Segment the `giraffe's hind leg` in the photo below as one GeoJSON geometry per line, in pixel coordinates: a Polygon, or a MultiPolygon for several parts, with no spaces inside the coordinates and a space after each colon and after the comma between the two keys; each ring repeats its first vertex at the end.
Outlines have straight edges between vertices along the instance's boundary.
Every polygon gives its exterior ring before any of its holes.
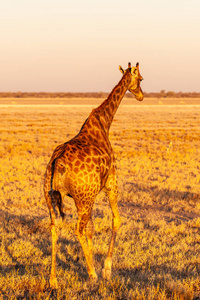
{"type": "Polygon", "coordinates": [[[45,196],[49,210],[51,219],[51,226],[52,244],[52,256],[51,267],[50,286],[53,290],[56,289],[58,289],[58,285],[56,275],[56,255],[57,241],[56,222],[56,216],[55,212],[54,207],[52,204],[52,198],[49,193],[49,188],[48,184],[45,184],[44,190],[45,196]]]}
{"type": "Polygon", "coordinates": [[[102,271],[103,278],[108,280],[111,278],[112,258],[114,246],[116,238],[117,232],[121,224],[121,219],[119,214],[117,200],[118,194],[117,179],[116,181],[115,170],[113,166],[113,171],[109,176],[105,186],[104,190],[108,196],[110,205],[112,212],[113,216],[112,227],[112,234],[111,238],[108,252],[107,257],[104,263],[104,267],[102,271]]]}
{"type": "MultiPolygon", "coordinates": [[[[89,254],[91,258],[92,263],[93,265],[93,243],[92,239],[94,231],[94,225],[92,220],[92,216],[90,216],[90,218],[87,224],[86,231],[86,235],[88,244],[88,248],[89,254]]],[[[91,276],[94,278],[97,279],[97,276],[95,274],[91,276]]]]}
{"type": "Polygon", "coordinates": [[[58,194],[57,197],[58,199],[54,198],[54,195],[52,190],[51,189],[51,166],[49,165],[47,169],[44,187],[44,193],[49,210],[50,214],[51,222],[51,226],[52,246],[52,252],[51,269],[50,282],[50,286],[52,290],[58,289],[58,285],[56,275],[56,256],[57,244],[57,240],[56,219],[56,208],[57,202],[62,203],[62,198],[61,200],[58,194]]]}
{"type": "Polygon", "coordinates": [[[75,233],[82,247],[85,257],[86,260],[88,273],[91,279],[96,281],[97,279],[97,275],[94,267],[93,258],[92,248],[93,248],[92,244],[93,228],[93,224],[91,216],[91,211],[88,212],[83,214],[79,213],[78,214],[78,219],[76,231],[75,233]]]}
{"type": "Polygon", "coordinates": [[[56,257],[57,243],[57,239],[56,224],[51,224],[52,243],[52,257],[51,270],[50,283],[50,287],[53,289],[58,289],[58,285],[56,275],[56,257]]]}

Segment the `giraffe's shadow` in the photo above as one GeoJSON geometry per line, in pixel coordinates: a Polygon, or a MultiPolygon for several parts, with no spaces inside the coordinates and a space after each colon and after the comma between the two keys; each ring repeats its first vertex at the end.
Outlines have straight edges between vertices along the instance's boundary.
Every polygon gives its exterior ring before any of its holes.
{"type": "MultiPolygon", "coordinates": [[[[21,215],[14,214],[0,210],[0,221],[4,236],[12,235],[12,239],[4,239],[3,245],[5,253],[5,256],[10,263],[1,264],[0,269],[0,275],[5,276],[11,272],[17,272],[18,276],[23,276],[30,272],[35,276],[41,275],[41,269],[43,269],[43,259],[48,259],[49,261],[47,268],[46,276],[48,277],[50,273],[51,261],[51,235],[49,218],[43,215],[36,217],[31,216],[27,214],[21,215]],[[19,255],[17,247],[15,250],[12,245],[17,245],[18,241],[22,247],[25,247],[28,240],[27,252],[30,245],[34,248],[36,252],[40,252],[40,257],[38,257],[38,262],[34,262],[28,261],[28,258],[23,257],[23,250],[21,251],[21,255],[19,255]]],[[[67,218],[63,223],[61,228],[65,231],[58,235],[58,239],[57,243],[58,247],[58,251],[56,259],[57,267],[67,271],[77,273],[80,280],[86,281],[88,280],[88,276],[85,259],[81,246],[74,235],[74,231],[76,220],[70,210],[68,211],[67,218]],[[65,227],[65,223],[70,225],[74,222],[71,227],[70,232],[67,237],[64,236],[66,228],[65,227]]],[[[98,264],[99,268],[103,268],[104,259],[105,259],[103,254],[94,251],[95,268],[98,264]]],[[[97,215],[103,218],[103,214],[97,210],[97,215]]]]}
{"type": "MultiPolygon", "coordinates": [[[[31,270],[33,276],[37,276],[41,274],[41,269],[43,269],[43,260],[49,258],[48,274],[50,270],[51,244],[51,234],[49,224],[49,220],[43,216],[37,217],[31,217],[28,215],[21,216],[13,214],[0,210],[0,221],[2,232],[0,247],[3,248],[5,264],[1,263],[0,268],[0,275],[5,276],[11,272],[16,271],[19,276],[26,275],[31,270]],[[30,251],[30,261],[26,252],[29,252],[31,246],[36,253],[39,253],[38,262],[31,262],[32,256],[30,251]],[[10,239],[6,237],[11,236],[13,237],[10,239]],[[23,250],[23,246],[25,250],[23,250]]],[[[85,265],[81,262],[80,257],[83,253],[78,241],[61,237],[58,237],[57,243],[60,245],[59,250],[62,255],[57,255],[57,266],[69,271],[73,268],[78,273],[81,278],[87,278],[87,271],[85,265]],[[74,251],[74,255],[71,255],[65,248],[69,245],[74,251]]]]}
{"type": "MultiPolygon", "coordinates": [[[[3,248],[4,254],[3,264],[1,260],[0,271],[1,275],[5,276],[11,272],[17,272],[17,275],[22,276],[26,274],[30,271],[30,266],[32,269],[32,275],[37,276],[40,274],[41,262],[33,262],[29,261],[27,253],[28,253],[31,247],[42,254],[40,255],[44,257],[51,253],[47,250],[50,244],[50,242],[47,237],[44,233],[45,229],[41,223],[44,217],[31,217],[27,214],[21,215],[13,214],[0,209],[0,225],[2,230],[0,239],[1,239],[0,247],[3,248]],[[34,241],[34,235],[39,235],[37,234],[43,235],[43,239],[34,241]],[[30,243],[30,237],[32,237],[32,241],[30,243]]],[[[30,260],[32,255],[30,251],[30,260]]]]}
{"type": "Polygon", "coordinates": [[[60,251],[62,258],[62,260],[57,254],[57,266],[62,268],[64,270],[69,272],[73,270],[78,273],[79,277],[86,280],[88,279],[88,276],[86,266],[82,260],[84,261],[84,257],[82,251],[82,249],[78,241],[73,241],[63,237],[59,237],[61,238],[58,238],[58,242],[60,245],[60,251]],[[71,255],[67,250],[67,246],[70,246],[73,252],[71,255]]]}
{"type": "Polygon", "coordinates": [[[141,192],[146,195],[146,199],[150,198],[151,202],[146,201],[146,204],[135,201],[131,199],[131,201],[127,201],[124,199],[119,201],[120,212],[125,216],[127,216],[127,207],[129,210],[129,217],[132,216],[134,217],[134,212],[139,213],[142,218],[145,218],[147,211],[152,210],[160,214],[160,212],[167,223],[173,222],[178,223],[183,221],[187,221],[199,217],[199,214],[193,208],[193,203],[190,210],[186,210],[181,206],[177,211],[173,211],[175,199],[178,206],[178,201],[186,202],[187,206],[191,203],[189,202],[197,203],[200,197],[199,194],[188,191],[184,192],[167,188],[163,188],[163,189],[158,186],[149,186],[144,184],[132,182],[125,182],[124,189],[129,193],[134,193],[135,199],[139,198],[141,192]]]}

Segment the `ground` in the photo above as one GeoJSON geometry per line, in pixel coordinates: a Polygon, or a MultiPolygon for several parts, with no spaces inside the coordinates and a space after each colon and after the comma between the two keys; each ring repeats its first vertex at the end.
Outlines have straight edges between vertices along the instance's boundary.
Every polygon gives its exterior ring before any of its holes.
{"type": "MultiPolygon", "coordinates": [[[[99,279],[95,285],[89,284],[85,260],[80,246],[74,234],[77,217],[73,199],[66,197],[64,203],[67,217],[64,223],[59,219],[59,233],[57,263],[57,274],[59,286],[57,299],[196,299],[200,296],[200,130],[200,99],[147,99],[140,103],[133,99],[124,99],[116,115],[110,130],[110,140],[114,150],[116,159],[119,190],[119,208],[123,223],[119,230],[113,257],[112,281],[104,282],[101,273],[108,248],[111,231],[111,213],[107,199],[102,192],[97,198],[93,211],[95,228],[94,243],[94,252],[95,264],[99,279]]],[[[49,286],[51,251],[50,219],[43,192],[44,175],[47,164],[55,147],[76,135],[92,109],[96,107],[102,100],[65,99],[43,100],[0,99],[0,155],[1,159],[0,180],[0,299],[49,299],[51,292],[49,286]]]]}

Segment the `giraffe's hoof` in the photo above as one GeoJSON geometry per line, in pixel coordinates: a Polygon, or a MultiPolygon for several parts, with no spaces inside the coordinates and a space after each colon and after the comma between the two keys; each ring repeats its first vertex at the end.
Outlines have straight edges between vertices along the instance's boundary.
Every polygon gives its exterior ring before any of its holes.
{"type": "Polygon", "coordinates": [[[102,271],[102,275],[104,279],[109,280],[111,279],[111,274],[112,260],[109,256],[105,261],[103,270],[102,271]]]}
{"type": "Polygon", "coordinates": [[[53,290],[57,290],[58,288],[58,286],[57,279],[53,277],[51,277],[50,280],[50,286],[52,290],[53,292],[53,290]]]}
{"type": "Polygon", "coordinates": [[[89,275],[90,277],[90,283],[96,283],[98,279],[98,277],[95,271],[94,273],[93,273],[89,275]]]}
{"type": "Polygon", "coordinates": [[[111,278],[111,269],[105,269],[105,267],[102,271],[102,275],[105,280],[110,280],[111,278]]]}

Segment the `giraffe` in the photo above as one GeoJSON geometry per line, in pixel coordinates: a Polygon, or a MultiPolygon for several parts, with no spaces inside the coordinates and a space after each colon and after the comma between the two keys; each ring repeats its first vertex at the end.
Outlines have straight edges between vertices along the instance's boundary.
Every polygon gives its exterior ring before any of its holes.
{"type": "Polygon", "coordinates": [[[92,111],[84,123],[79,133],[69,141],[57,147],[54,151],[46,170],[44,188],[44,192],[51,219],[52,249],[52,258],[51,267],[50,286],[53,290],[58,288],[56,273],[56,244],[57,240],[56,223],[56,219],[58,210],[63,220],[65,217],[63,210],[63,199],[65,195],[73,198],[77,209],[78,217],[75,234],[82,247],[83,252],[86,260],[88,274],[91,280],[97,280],[97,275],[94,267],[92,249],[93,248],[92,239],[94,228],[91,214],[93,205],[97,194],[102,190],[107,194],[112,212],[112,233],[109,248],[102,273],[104,279],[108,279],[111,277],[112,257],[116,235],[121,223],[117,201],[118,189],[115,168],[115,160],[109,137],[109,130],[115,114],[121,101],[127,90],[134,94],[137,100],[143,100],[143,93],[139,83],[143,79],[139,71],[139,62],[135,67],[131,67],[131,63],[128,63],[128,67],[125,71],[120,65],[119,69],[123,75],[121,79],[111,92],[106,100],[98,107],[92,111]]]}

